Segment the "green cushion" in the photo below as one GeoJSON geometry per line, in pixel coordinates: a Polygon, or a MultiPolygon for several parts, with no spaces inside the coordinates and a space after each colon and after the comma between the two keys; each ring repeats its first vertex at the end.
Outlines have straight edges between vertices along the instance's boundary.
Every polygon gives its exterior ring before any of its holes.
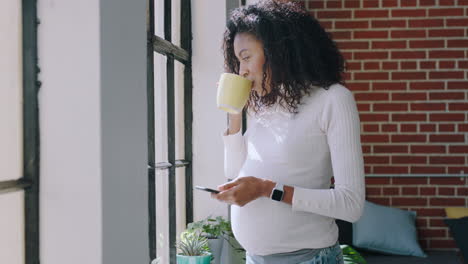
{"type": "Polygon", "coordinates": [[[359,248],[382,253],[423,257],[427,256],[423,251],[420,246],[417,239],[417,231],[415,226],[416,212],[403,210],[379,205],[366,201],[362,217],[357,222],[353,223],[353,245],[359,248]]]}

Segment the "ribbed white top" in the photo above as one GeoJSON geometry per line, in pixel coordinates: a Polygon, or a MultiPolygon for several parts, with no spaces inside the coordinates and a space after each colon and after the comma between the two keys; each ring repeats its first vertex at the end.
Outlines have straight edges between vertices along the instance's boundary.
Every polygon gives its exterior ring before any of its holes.
{"type": "Polygon", "coordinates": [[[289,252],[306,248],[321,248],[331,246],[338,240],[338,229],[334,221],[335,218],[353,222],[359,219],[363,209],[365,192],[364,181],[364,170],[360,137],[360,125],[357,107],[351,92],[347,88],[337,84],[328,89],[316,88],[310,95],[303,98],[296,114],[291,114],[277,105],[259,113],[248,115],[248,129],[243,136],[239,133],[223,137],[225,149],[225,176],[230,179],[247,176],[269,179],[276,182],[295,187],[292,205],[263,198],[252,201],[243,207],[231,206],[233,232],[240,243],[251,255],[264,255],[289,252]],[[330,190],[330,180],[333,175],[335,180],[335,188],[330,190]]]}

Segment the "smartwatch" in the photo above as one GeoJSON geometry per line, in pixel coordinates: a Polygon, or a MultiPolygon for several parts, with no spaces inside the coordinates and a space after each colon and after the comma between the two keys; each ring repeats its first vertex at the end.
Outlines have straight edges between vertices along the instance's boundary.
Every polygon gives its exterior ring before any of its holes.
{"type": "Polygon", "coordinates": [[[276,182],[276,186],[273,189],[270,196],[271,199],[277,201],[282,201],[284,196],[283,184],[277,183],[276,182]]]}

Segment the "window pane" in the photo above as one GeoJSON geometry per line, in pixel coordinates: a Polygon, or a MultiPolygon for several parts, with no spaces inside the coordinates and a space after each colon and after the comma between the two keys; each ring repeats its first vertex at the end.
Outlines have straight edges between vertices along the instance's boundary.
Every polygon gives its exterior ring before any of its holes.
{"type": "Polygon", "coordinates": [[[17,0],[0,1],[0,103],[0,181],[16,179],[22,177],[22,71],[22,64],[21,11],[21,1],[17,0]]]}
{"type": "Polygon", "coordinates": [[[23,264],[24,262],[24,208],[24,195],[22,191],[3,194],[0,194],[0,263],[17,264],[23,264]]]}
{"type": "Polygon", "coordinates": [[[169,221],[168,198],[168,170],[156,170],[156,176],[155,182],[156,186],[155,191],[156,189],[156,234],[157,256],[161,259],[159,263],[169,263],[169,221]]]}
{"type": "Polygon", "coordinates": [[[168,158],[167,137],[167,93],[166,70],[166,64],[167,60],[165,56],[155,53],[154,58],[154,89],[155,127],[155,150],[156,148],[155,158],[156,162],[167,162],[168,158]]]}
{"type": "Polygon", "coordinates": [[[175,127],[176,149],[176,159],[181,160],[185,159],[184,138],[185,133],[184,128],[185,130],[184,121],[184,107],[192,107],[185,104],[184,99],[184,65],[176,60],[175,62],[175,95],[174,93],[175,101],[175,120],[176,118],[175,127]]]}

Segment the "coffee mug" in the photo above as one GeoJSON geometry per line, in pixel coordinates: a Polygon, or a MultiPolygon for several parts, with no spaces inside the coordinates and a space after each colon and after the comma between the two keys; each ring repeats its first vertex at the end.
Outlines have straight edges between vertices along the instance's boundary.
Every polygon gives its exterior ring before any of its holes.
{"type": "Polygon", "coordinates": [[[220,78],[218,86],[217,95],[217,107],[220,109],[233,114],[239,114],[242,110],[246,103],[249,97],[252,86],[252,81],[249,80],[236,74],[227,73],[223,73],[220,78]]]}

